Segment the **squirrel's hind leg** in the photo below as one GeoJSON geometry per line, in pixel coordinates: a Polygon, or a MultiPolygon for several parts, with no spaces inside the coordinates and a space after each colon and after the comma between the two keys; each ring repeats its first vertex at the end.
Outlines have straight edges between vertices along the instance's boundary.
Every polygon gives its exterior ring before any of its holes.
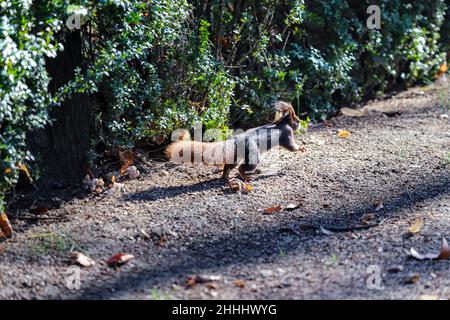
{"type": "Polygon", "coordinates": [[[223,169],[222,178],[223,179],[228,179],[229,177],[230,171],[236,167],[238,165],[234,164],[225,164],[223,169]]]}
{"type": "Polygon", "coordinates": [[[239,166],[238,170],[240,175],[245,181],[249,181],[251,180],[246,173],[246,171],[251,171],[255,169],[259,165],[257,164],[243,164],[239,166]]]}

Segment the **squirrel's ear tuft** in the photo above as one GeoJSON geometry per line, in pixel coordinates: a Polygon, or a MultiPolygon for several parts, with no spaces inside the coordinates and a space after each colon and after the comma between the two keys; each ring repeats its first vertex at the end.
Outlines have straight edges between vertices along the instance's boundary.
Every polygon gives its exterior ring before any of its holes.
{"type": "Polygon", "coordinates": [[[284,115],[284,113],[278,110],[276,110],[275,115],[273,121],[274,122],[276,122],[280,120],[284,115]]]}
{"type": "Polygon", "coordinates": [[[275,109],[283,113],[288,113],[292,111],[293,111],[293,107],[290,103],[282,101],[279,101],[275,102],[275,109]]]}
{"type": "Polygon", "coordinates": [[[282,101],[277,101],[275,104],[276,113],[275,118],[275,122],[282,118],[283,116],[288,115],[291,117],[291,120],[296,121],[300,121],[300,120],[297,116],[293,107],[291,103],[286,102],[282,101]]]}
{"type": "Polygon", "coordinates": [[[282,101],[279,101],[275,102],[275,108],[277,111],[277,113],[281,113],[280,119],[283,116],[288,114],[292,116],[293,114],[295,117],[295,112],[293,107],[291,103],[286,102],[282,101]]]}

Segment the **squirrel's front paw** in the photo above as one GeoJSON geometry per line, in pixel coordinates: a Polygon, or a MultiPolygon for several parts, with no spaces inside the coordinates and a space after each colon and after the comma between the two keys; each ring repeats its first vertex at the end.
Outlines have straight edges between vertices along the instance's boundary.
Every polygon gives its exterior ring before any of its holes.
{"type": "Polygon", "coordinates": [[[303,146],[298,145],[296,144],[293,149],[293,151],[298,152],[305,152],[306,150],[307,149],[303,146]]]}

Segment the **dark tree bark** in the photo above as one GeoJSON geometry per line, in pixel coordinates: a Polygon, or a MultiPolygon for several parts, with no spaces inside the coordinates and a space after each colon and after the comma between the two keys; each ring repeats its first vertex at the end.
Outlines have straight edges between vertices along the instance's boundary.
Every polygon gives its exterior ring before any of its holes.
{"type": "MultiPolygon", "coordinates": [[[[50,116],[54,121],[43,129],[31,133],[28,138],[28,146],[35,158],[41,172],[40,178],[37,183],[41,188],[79,183],[86,173],[87,153],[90,146],[90,140],[92,113],[88,96],[83,94],[76,94],[50,111],[50,116]]],[[[47,61],[47,70],[52,79],[48,89],[53,93],[60,87],[74,78],[74,68],[81,67],[82,59],[82,44],[80,31],[76,31],[66,35],[64,43],[64,51],[60,52],[56,58],[47,61]]]]}

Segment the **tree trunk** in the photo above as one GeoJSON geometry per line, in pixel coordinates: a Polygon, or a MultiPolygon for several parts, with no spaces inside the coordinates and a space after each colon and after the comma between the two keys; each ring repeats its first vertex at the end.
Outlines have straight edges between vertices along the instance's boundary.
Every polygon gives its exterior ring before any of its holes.
{"type": "MultiPolygon", "coordinates": [[[[50,111],[50,118],[54,121],[43,129],[31,133],[28,138],[28,146],[35,158],[41,174],[37,185],[43,188],[79,183],[86,173],[87,153],[90,146],[90,138],[92,114],[88,96],[83,94],[76,94],[50,111]]],[[[47,61],[47,70],[52,79],[49,85],[49,90],[53,93],[60,87],[74,78],[74,69],[81,66],[82,60],[82,44],[80,31],[76,31],[67,35],[64,42],[64,51],[60,52],[56,58],[47,61]]]]}

